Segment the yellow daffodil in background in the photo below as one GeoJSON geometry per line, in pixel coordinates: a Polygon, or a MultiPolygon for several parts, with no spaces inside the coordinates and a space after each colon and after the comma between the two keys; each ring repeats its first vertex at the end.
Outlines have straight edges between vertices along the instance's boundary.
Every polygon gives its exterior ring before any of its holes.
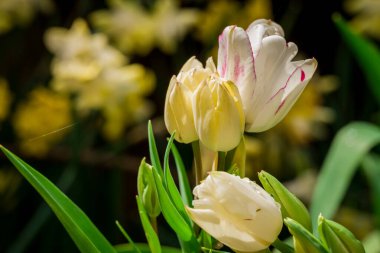
{"type": "Polygon", "coordinates": [[[0,121],[2,121],[7,117],[9,110],[10,103],[12,98],[10,93],[7,81],[4,79],[0,78],[0,121]]]}
{"type": "Polygon", "coordinates": [[[345,5],[346,10],[350,13],[355,15],[351,21],[351,25],[358,31],[366,34],[380,40],[380,1],[376,0],[346,0],[345,5]]]}
{"type": "Polygon", "coordinates": [[[194,208],[186,208],[192,220],[199,226],[219,241],[233,249],[237,252],[256,252],[268,248],[271,243],[275,241],[283,226],[280,205],[263,189],[255,183],[246,178],[242,178],[222,171],[215,171],[210,173],[206,179],[199,185],[194,188],[193,192],[195,196],[193,203],[194,208]]]}
{"type": "Polygon", "coordinates": [[[198,20],[198,10],[187,8],[179,8],[179,3],[175,0],[169,0],[157,1],[151,10],[147,10],[136,1],[108,0],[110,10],[104,10],[98,11],[92,14],[91,19],[95,27],[109,35],[118,48],[122,51],[130,54],[135,53],[144,55],[148,53],[156,46],[166,53],[171,53],[175,51],[177,42],[182,39],[187,32],[198,20]]]}
{"type": "Polygon", "coordinates": [[[39,10],[46,13],[51,11],[54,8],[50,0],[0,0],[0,34],[9,31],[13,26],[20,25],[24,25],[28,23],[34,18],[35,12],[39,10]]]}
{"type": "Polygon", "coordinates": [[[13,124],[15,131],[21,142],[20,146],[23,152],[27,154],[40,157],[45,155],[49,150],[50,147],[62,139],[67,132],[62,129],[72,124],[72,121],[70,111],[70,102],[68,97],[62,94],[58,94],[44,87],[38,87],[30,93],[26,100],[19,104],[13,116],[13,124]]]}
{"type": "Polygon", "coordinates": [[[108,139],[114,139],[120,136],[125,127],[138,120],[144,119],[151,113],[152,109],[149,102],[145,101],[144,96],[148,95],[153,89],[155,80],[153,73],[149,71],[139,64],[128,64],[128,59],[119,51],[108,44],[107,37],[102,33],[91,34],[87,25],[84,20],[79,19],[75,21],[70,29],[60,28],[52,28],[48,30],[45,37],[45,41],[48,48],[55,56],[51,65],[53,77],[51,84],[54,90],[67,94],[75,94],[75,107],[80,113],[84,115],[92,110],[97,110],[101,112],[105,119],[103,131],[105,135],[108,139]]]}

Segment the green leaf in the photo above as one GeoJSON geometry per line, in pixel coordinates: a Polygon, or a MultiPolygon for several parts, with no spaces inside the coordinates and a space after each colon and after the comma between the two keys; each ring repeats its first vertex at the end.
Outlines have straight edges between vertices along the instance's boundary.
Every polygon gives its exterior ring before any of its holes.
{"type": "Polygon", "coordinates": [[[136,195],[136,199],[140,217],[148,243],[150,247],[152,253],[161,253],[161,246],[159,240],[159,239],[151,224],[147,215],[140,197],[136,195]]]}
{"type": "Polygon", "coordinates": [[[160,177],[163,177],[163,172],[160,160],[158,153],[153,130],[151,121],[149,121],[148,124],[148,135],[149,149],[150,157],[153,167],[157,169],[159,173],[160,177]]]}
{"type": "Polygon", "coordinates": [[[324,247],[319,240],[299,223],[294,220],[290,218],[285,218],[284,221],[285,224],[288,228],[290,233],[293,235],[294,241],[295,252],[300,253],[328,253],[328,250],[324,248],[324,247]]]}
{"type": "Polygon", "coordinates": [[[352,232],[343,226],[333,221],[325,219],[323,216],[320,216],[318,222],[318,231],[321,239],[324,244],[329,248],[331,252],[350,253],[365,253],[364,248],[360,241],[356,239],[352,232]]]}
{"type": "Polygon", "coordinates": [[[170,198],[178,211],[189,225],[190,226],[192,226],[192,222],[188,215],[186,211],[179,191],[171,174],[169,166],[169,156],[170,152],[173,142],[174,138],[174,134],[173,133],[170,139],[169,139],[165,154],[164,161],[164,183],[166,187],[167,192],[170,198]]]}
{"type": "Polygon", "coordinates": [[[366,77],[371,89],[377,100],[380,104],[380,53],[378,49],[375,44],[356,33],[350,28],[344,20],[339,14],[333,15],[333,20],[341,35],[343,39],[346,43],[354,55],[361,67],[366,77]]]}
{"type": "Polygon", "coordinates": [[[379,155],[371,154],[367,154],[364,158],[362,163],[362,167],[371,188],[371,195],[376,222],[376,223],[379,228],[380,224],[380,198],[379,200],[380,192],[380,166],[379,168],[380,162],[380,157],[379,155]]]}
{"type": "Polygon", "coordinates": [[[317,220],[320,213],[327,219],[331,219],[339,206],[355,171],[366,153],[373,147],[380,142],[380,129],[376,126],[363,122],[354,122],[342,128],[335,137],[322,166],[312,199],[311,206],[311,216],[314,227],[314,231],[316,231],[317,220]]]}
{"type": "Polygon", "coordinates": [[[201,248],[204,253],[230,253],[230,252],[218,250],[212,249],[205,247],[203,247],[201,248]]]}
{"type": "Polygon", "coordinates": [[[294,248],[290,245],[285,242],[282,241],[278,239],[276,241],[271,244],[282,253],[294,253],[294,248]]]}
{"type": "Polygon", "coordinates": [[[174,158],[177,170],[179,185],[181,196],[183,201],[186,206],[192,207],[192,199],[193,201],[192,193],[184,164],[180,155],[174,143],[173,144],[171,149],[174,158]]]}
{"type": "Polygon", "coordinates": [[[258,176],[260,181],[267,192],[271,194],[276,201],[281,204],[281,210],[283,218],[289,217],[296,221],[302,225],[307,229],[311,231],[311,223],[310,216],[308,211],[302,202],[293,194],[279,181],[274,177],[265,171],[261,171],[258,176]]]}
{"type": "Polygon", "coordinates": [[[137,247],[131,238],[121,225],[116,219],[116,222],[115,222],[117,226],[121,232],[130,244],[135,250],[135,252],[140,253],[142,253],[138,247],[137,249],[137,247]]]}
{"type": "Polygon", "coordinates": [[[162,212],[166,220],[171,227],[177,234],[180,239],[184,241],[190,241],[193,236],[193,231],[189,225],[182,216],[177,210],[175,206],[172,202],[169,196],[164,187],[161,179],[157,171],[158,170],[153,170],[153,174],[155,181],[159,198],[159,200],[162,212]]]}
{"type": "Polygon", "coordinates": [[[43,198],[53,211],[81,252],[87,253],[98,252],[116,252],[112,246],[80,208],[74,203],[51,182],[45,177],[1,145],[0,146],[2,151],[24,177],[35,189],[43,198]]]}
{"type": "MultiPolygon", "coordinates": [[[[136,253],[136,251],[131,244],[122,244],[114,246],[116,252],[121,253],[136,253]]],[[[136,247],[142,252],[140,253],[151,253],[151,251],[149,245],[144,243],[135,243],[136,247]]],[[[179,249],[165,246],[161,246],[162,248],[162,252],[169,253],[181,253],[183,252],[179,249]]]]}

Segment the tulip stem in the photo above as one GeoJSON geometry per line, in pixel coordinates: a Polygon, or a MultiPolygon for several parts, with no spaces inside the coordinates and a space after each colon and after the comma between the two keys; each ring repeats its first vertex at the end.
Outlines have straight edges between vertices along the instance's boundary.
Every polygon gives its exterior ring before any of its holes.
{"type": "Polygon", "coordinates": [[[150,217],[150,222],[153,228],[157,235],[158,235],[157,219],[156,217],[155,217],[150,217]]]}
{"type": "Polygon", "coordinates": [[[220,171],[225,171],[225,164],[226,156],[226,152],[219,151],[217,157],[218,161],[217,166],[217,170],[220,171]]]}
{"type": "Polygon", "coordinates": [[[199,141],[194,141],[193,143],[192,141],[192,146],[194,158],[195,174],[195,183],[197,186],[200,182],[202,178],[202,164],[200,150],[199,141]]]}

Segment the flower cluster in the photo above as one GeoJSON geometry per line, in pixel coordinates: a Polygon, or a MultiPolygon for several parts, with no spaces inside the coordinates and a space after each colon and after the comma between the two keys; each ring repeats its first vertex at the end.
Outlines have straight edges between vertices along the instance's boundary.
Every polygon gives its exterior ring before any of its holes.
{"type": "Polygon", "coordinates": [[[168,90],[165,106],[165,123],[170,133],[176,132],[177,140],[186,143],[198,140],[208,148],[217,151],[229,151],[239,144],[243,131],[252,132],[259,132],[267,130],[280,122],[289,111],[311,78],[317,66],[315,58],[301,61],[291,61],[297,53],[297,46],[293,43],[285,41],[283,29],[273,21],[261,19],[252,23],[246,31],[240,27],[232,26],[225,28],[219,39],[218,65],[216,71],[212,60],[208,60],[205,69],[196,59],[190,59],[182,69],[177,77],[173,77],[168,90]]]}
{"type": "Polygon", "coordinates": [[[80,113],[84,114],[92,110],[100,110],[106,121],[103,130],[105,136],[110,139],[116,139],[122,132],[124,127],[137,120],[144,118],[149,115],[152,109],[150,105],[143,97],[151,92],[154,86],[154,75],[140,64],[128,64],[128,59],[119,51],[108,44],[107,37],[103,34],[91,34],[84,20],[79,19],[74,22],[71,29],[59,28],[52,28],[47,31],[45,41],[48,48],[55,56],[51,66],[53,75],[52,85],[55,90],[62,93],[75,95],[75,107],[80,113]]]}
{"type": "Polygon", "coordinates": [[[198,11],[188,8],[179,8],[178,4],[176,0],[166,0],[158,2],[148,11],[133,1],[110,0],[109,3],[111,10],[103,10],[93,13],[91,17],[94,25],[99,29],[109,35],[119,49],[126,53],[136,53],[144,55],[150,52],[154,46],[158,46],[163,51],[169,53],[173,52],[176,48],[176,42],[184,36],[189,28],[195,24],[198,18],[198,11]]]}
{"type": "MultiPolygon", "coordinates": [[[[254,22],[245,30],[236,26],[227,26],[219,37],[218,63],[216,67],[212,59],[208,59],[205,67],[193,57],[186,62],[177,76],[173,76],[170,82],[165,101],[165,123],[168,130],[179,142],[188,143],[199,142],[208,149],[214,151],[214,160],[211,173],[193,191],[196,198],[193,202],[194,208],[187,208],[189,215],[201,228],[224,244],[239,252],[256,252],[267,248],[275,241],[283,226],[282,213],[294,219],[293,209],[288,210],[289,204],[282,211],[279,204],[263,189],[248,179],[217,170],[230,170],[242,163],[237,162],[239,156],[245,157],[244,152],[237,147],[241,142],[244,131],[251,132],[261,132],[273,127],[285,117],[315,72],[317,64],[315,59],[292,61],[297,53],[297,45],[285,42],[283,29],[273,21],[261,19],[254,22]],[[225,154],[234,149],[232,155],[225,158],[225,154]],[[215,152],[224,153],[219,156],[215,152]]],[[[301,212],[299,219],[309,228],[309,216],[304,214],[305,208],[296,201],[291,201],[301,212]]],[[[201,154],[198,160],[208,160],[210,152],[201,154]]],[[[266,190],[273,189],[269,185],[266,190]]],[[[206,173],[201,169],[202,176],[206,173]]],[[[201,167],[202,163],[195,166],[201,167]]]]}

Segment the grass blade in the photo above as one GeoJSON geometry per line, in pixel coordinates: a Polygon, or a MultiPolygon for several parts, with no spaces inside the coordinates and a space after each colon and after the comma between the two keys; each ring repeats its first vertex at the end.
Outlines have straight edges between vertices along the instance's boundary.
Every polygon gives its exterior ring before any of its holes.
{"type": "Polygon", "coordinates": [[[117,226],[123,235],[127,240],[129,243],[137,253],[142,253],[138,247],[137,249],[137,247],[131,238],[121,225],[119,222],[119,221],[116,220],[115,222],[117,226]]]}
{"type": "Polygon", "coordinates": [[[344,20],[339,14],[335,14],[333,17],[334,22],[343,39],[350,49],[354,55],[367,79],[370,88],[377,99],[378,103],[380,103],[380,52],[374,43],[364,38],[358,34],[354,33],[344,20]]]}
{"type": "Polygon", "coordinates": [[[41,174],[23,161],[8,150],[2,146],[0,146],[2,151],[24,177],[43,198],[53,211],[81,252],[87,253],[98,252],[115,252],[114,248],[100,232],[83,211],[55,186],[54,184],[41,174]]]}
{"type": "Polygon", "coordinates": [[[177,170],[179,185],[181,196],[184,204],[190,207],[192,207],[192,199],[193,201],[192,192],[190,186],[190,185],[184,164],[180,155],[174,143],[173,144],[171,149],[174,158],[177,170]]]}
{"type": "Polygon", "coordinates": [[[156,168],[158,171],[160,176],[163,177],[163,172],[156,144],[153,130],[151,121],[149,121],[148,124],[148,134],[149,150],[151,162],[154,168],[156,168]]]}

